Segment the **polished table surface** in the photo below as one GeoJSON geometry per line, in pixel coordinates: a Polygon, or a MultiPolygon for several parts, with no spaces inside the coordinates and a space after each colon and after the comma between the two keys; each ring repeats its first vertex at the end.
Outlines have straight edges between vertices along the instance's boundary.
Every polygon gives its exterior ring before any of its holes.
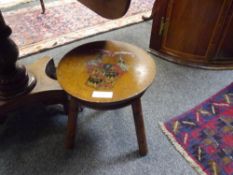
{"type": "Polygon", "coordinates": [[[80,100],[95,103],[114,103],[133,98],[142,93],[149,87],[155,77],[156,67],[153,59],[143,50],[133,45],[116,41],[96,41],[98,42],[89,43],[76,48],[66,54],[60,62],[57,69],[57,78],[63,89],[72,96],[80,100]]]}
{"type": "MultiPolygon", "coordinates": [[[[125,15],[129,8],[131,1],[132,0],[77,0],[87,7],[99,15],[105,18],[110,19],[116,19],[121,17],[125,15]]],[[[42,9],[42,13],[45,13],[45,7],[44,0],[40,0],[41,5],[42,9]]]]}

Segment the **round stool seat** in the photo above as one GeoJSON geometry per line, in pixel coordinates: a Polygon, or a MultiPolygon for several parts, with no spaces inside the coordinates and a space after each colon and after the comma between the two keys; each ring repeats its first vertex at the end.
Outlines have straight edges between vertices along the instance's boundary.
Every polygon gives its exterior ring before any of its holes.
{"type": "Polygon", "coordinates": [[[154,79],[156,70],[154,60],[143,50],[130,44],[116,41],[98,41],[79,46],[65,55],[60,62],[57,69],[57,78],[63,89],[70,95],[84,102],[96,105],[113,104],[124,102],[138,96],[147,89],[154,79]]]}

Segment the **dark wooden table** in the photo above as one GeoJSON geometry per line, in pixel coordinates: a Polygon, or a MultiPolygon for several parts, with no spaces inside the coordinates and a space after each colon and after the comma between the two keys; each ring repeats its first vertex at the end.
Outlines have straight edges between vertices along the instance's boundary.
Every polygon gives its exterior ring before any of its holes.
{"type": "MultiPolygon", "coordinates": [[[[129,8],[131,1],[132,0],[111,0],[105,1],[107,0],[77,0],[81,3],[96,13],[103,17],[110,19],[114,19],[119,18],[125,15],[129,8]]],[[[40,0],[41,5],[42,9],[42,14],[46,13],[45,12],[45,9],[44,0],[40,0]]]]}
{"type": "Polygon", "coordinates": [[[120,108],[128,105],[132,106],[133,113],[139,148],[140,155],[146,155],[148,151],[147,146],[141,103],[141,97],[148,87],[150,86],[154,79],[156,71],[156,67],[152,58],[143,50],[135,46],[126,43],[114,41],[98,41],[79,46],[71,51],[63,57],[58,66],[57,71],[57,75],[58,81],[64,90],[70,96],[69,100],[68,121],[66,140],[66,147],[71,149],[74,145],[78,110],[79,106],[84,106],[96,109],[108,110],[120,108]]]}
{"type": "Polygon", "coordinates": [[[41,5],[42,9],[42,10],[43,15],[45,13],[45,9],[44,0],[40,0],[41,5]]]}
{"type": "Polygon", "coordinates": [[[49,61],[52,58],[46,57],[39,59],[33,63],[28,65],[26,65],[27,70],[36,78],[36,84],[34,88],[33,88],[31,92],[24,94],[20,94],[11,99],[7,100],[3,99],[0,98],[0,121],[5,119],[4,115],[5,116],[10,112],[18,109],[18,108],[32,104],[41,103],[46,104],[44,105],[61,104],[66,105],[67,103],[67,96],[56,80],[53,79],[48,76],[45,71],[49,61]]]}

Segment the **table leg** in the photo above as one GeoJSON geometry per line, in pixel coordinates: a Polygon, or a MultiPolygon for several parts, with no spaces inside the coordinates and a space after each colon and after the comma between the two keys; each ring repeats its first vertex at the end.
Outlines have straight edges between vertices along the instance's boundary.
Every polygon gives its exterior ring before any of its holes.
{"type": "Polygon", "coordinates": [[[6,119],[7,119],[7,115],[1,115],[0,113],[0,125],[5,123],[6,119]]]}
{"type": "Polygon", "coordinates": [[[44,1],[42,0],[40,0],[41,5],[42,9],[42,14],[46,13],[45,12],[45,8],[44,1]]]}
{"type": "Polygon", "coordinates": [[[65,100],[62,105],[63,107],[64,112],[68,117],[69,113],[69,105],[70,107],[69,103],[70,103],[69,97],[67,94],[65,100]]]}
{"type": "Polygon", "coordinates": [[[74,147],[76,131],[77,123],[78,109],[79,108],[75,98],[71,97],[69,101],[68,112],[68,117],[67,130],[65,143],[65,147],[68,149],[72,149],[74,147]]]}
{"type": "Polygon", "coordinates": [[[137,98],[132,104],[132,108],[133,112],[134,120],[136,131],[138,143],[139,149],[139,153],[141,156],[145,156],[146,155],[148,151],[146,137],[144,124],[142,111],[141,102],[140,98],[137,98]]]}
{"type": "Polygon", "coordinates": [[[158,2],[159,1],[161,0],[156,0],[153,5],[152,11],[150,16],[149,17],[145,16],[142,16],[142,18],[144,21],[153,19],[153,18],[155,14],[157,9],[156,10],[156,6],[158,2]]]}

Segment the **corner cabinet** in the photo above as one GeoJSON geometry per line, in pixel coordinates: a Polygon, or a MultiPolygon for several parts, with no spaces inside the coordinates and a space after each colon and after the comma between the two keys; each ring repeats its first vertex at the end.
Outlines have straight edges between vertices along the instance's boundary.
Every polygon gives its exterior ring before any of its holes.
{"type": "Polygon", "coordinates": [[[177,63],[200,67],[206,68],[221,69],[233,68],[233,0],[156,0],[153,9],[153,21],[151,34],[150,47],[151,52],[163,58],[177,63]]]}

